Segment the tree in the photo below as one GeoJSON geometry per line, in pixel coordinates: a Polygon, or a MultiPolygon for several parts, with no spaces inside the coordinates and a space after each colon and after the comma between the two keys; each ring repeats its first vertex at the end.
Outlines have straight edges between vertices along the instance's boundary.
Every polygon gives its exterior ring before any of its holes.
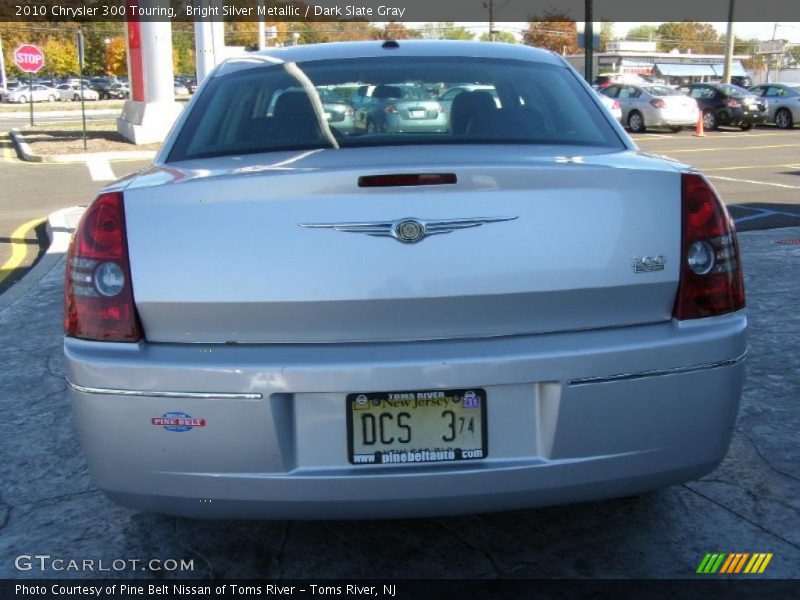
{"type": "Polygon", "coordinates": [[[474,36],[469,30],[461,26],[455,26],[453,22],[440,22],[438,23],[427,23],[423,26],[421,34],[423,38],[428,39],[463,40],[473,40],[474,36]]]}
{"type": "Polygon", "coordinates": [[[576,23],[563,13],[551,11],[544,14],[542,20],[533,20],[529,22],[528,27],[523,33],[523,44],[548,49],[561,54],[575,54],[578,50],[576,23]]]}
{"type": "Polygon", "coordinates": [[[378,39],[391,40],[414,39],[422,37],[422,34],[418,31],[409,29],[399,22],[388,22],[380,32],[380,36],[378,39]]]}
{"type": "Polygon", "coordinates": [[[115,75],[119,76],[127,74],[126,47],[125,37],[118,36],[111,39],[106,45],[104,61],[104,70],[106,75],[115,75]]]}
{"type": "Polygon", "coordinates": [[[676,48],[683,53],[690,49],[693,53],[721,53],[722,47],[718,41],[718,35],[716,29],[709,23],[704,23],[684,21],[685,22],[666,22],[659,25],[656,31],[658,40],[657,50],[661,52],[668,52],[676,48]]]}
{"type": "Polygon", "coordinates": [[[63,37],[50,37],[40,46],[45,56],[45,71],[52,76],[61,76],[78,74],[79,69],[76,42],[72,39],[67,38],[63,37]]]}
{"type": "MultiPolygon", "coordinates": [[[[499,42],[515,44],[519,42],[514,35],[509,32],[505,31],[496,31],[494,37],[494,41],[499,42]]],[[[485,32],[479,37],[480,41],[492,41],[491,36],[489,32],[485,32]]]]}
{"type": "Polygon", "coordinates": [[[657,26],[649,25],[644,24],[633,28],[628,31],[625,37],[626,40],[633,41],[651,41],[655,39],[657,32],[657,26]]]}
{"type": "Polygon", "coordinates": [[[598,51],[603,52],[607,50],[608,43],[615,39],[614,28],[614,24],[608,21],[604,21],[601,23],[600,38],[600,43],[598,51]]]}

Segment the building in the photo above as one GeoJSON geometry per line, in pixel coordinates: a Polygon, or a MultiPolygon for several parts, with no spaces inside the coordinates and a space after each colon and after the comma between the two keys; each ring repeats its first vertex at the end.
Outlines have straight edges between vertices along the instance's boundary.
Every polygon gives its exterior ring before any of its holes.
{"type": "MultiPolygon", "coordinates": [[[[607,51],[594,53],[594,74],[615,73],[626,73],[659,77],[673,83],[716,80],[722,78],[724,66],[724,54],[700,54],[672,52],[656,52],[656,42],[622,41],[608,42],[607,51]]],[[[741,61],[750,57],[746,55],[736,55],[733,60],[731,76],[748,75],[741,61]]],[[[580,72],[584,72],[584,54],[565,56],[568,62],[580,72]]]]}

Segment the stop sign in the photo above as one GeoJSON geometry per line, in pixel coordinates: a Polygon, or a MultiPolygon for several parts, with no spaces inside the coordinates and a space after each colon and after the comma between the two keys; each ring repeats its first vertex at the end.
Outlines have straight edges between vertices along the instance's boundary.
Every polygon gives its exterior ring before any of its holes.
{"type": "Polygon", "coordinates": [[[37,47],[33,45],[21,45],[14,52],[14,59],[17,66],[25,72],[36,73],[44,67],[45,61],[43,52],[37,47]]]}

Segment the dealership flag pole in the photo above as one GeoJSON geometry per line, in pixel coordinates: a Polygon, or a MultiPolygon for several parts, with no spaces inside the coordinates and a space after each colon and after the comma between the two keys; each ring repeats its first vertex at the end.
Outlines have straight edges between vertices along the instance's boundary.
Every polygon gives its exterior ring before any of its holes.
{"type": "Polygon", "coordinates": [[[82,31],[79,29],[77,33],[77,43],[80,85],[80,95],[82,119],[83,139],[84,150],[87,150],[87,139],[86,116],[85,109],[84,86],[83,78],[84,58],[84,39],[82,31]]]}
{"type": "Polygon", "coordinates": [[[30,126],[33,127],[34,125],[34,119],[33,96],[33,73],[29,73],[29,85],[30,119],[30,126]]]}

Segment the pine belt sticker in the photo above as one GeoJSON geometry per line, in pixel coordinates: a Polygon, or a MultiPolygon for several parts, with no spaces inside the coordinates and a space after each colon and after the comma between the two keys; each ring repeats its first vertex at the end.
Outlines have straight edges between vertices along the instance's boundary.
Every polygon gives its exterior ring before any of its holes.
{"type": "Polygon", "coordinates": [[[187,414],[182,412],[169,412],[160,417],[151,418],[151,424],[155,426],[162,426],[166,431],[179,432],[189,431],[196,427],[205,427],[206,423],[205,419],[199,418],[194,418],[187,414]]]}

